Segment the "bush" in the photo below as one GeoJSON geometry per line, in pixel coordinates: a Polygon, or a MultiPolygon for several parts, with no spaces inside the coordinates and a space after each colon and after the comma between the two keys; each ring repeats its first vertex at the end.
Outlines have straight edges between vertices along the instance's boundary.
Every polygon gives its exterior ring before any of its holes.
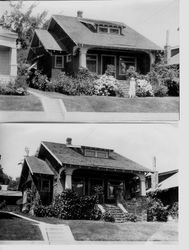
{"type": "Polygon", "coordinates": [[[124,96],[123,91],[122,91],[119,83],[113,76],[104,74],[99,79],[95,81],[95,93],[96,95],[105,96],[117,96],[122,97],[124,96]]]}
{"type": "Polygon", "coordinates": [[[66,190],[59,194],[57,195],[54,200],[52,204],[48,206],[36,205],[34,209],[34,213],[36,216],[45,217],[45,216],[50,217],[56,217],[62,219],[78,219],[95,220],[99,220],[101,217],[101,213],[100,211],[96,209],[95,205],[97,204],[97,197],[95,196],[88,196],[78,197],[78,196],[74,191],[70,190],[66,190]]]}
{"type": "Polygon", "coordinates": [[[114,217],[111,213],[106,211],[102,216],[102,220],[104,220],[106,222],[115,222],[115,218],[114,217]]]}
{"type": "Polygon", "coordinates": [[[138,72],[137,74],[136,70],[134,66],[130,66],[126,71],[126,79],[129,79],[133,77],[133,78],[137,78],[138,76],[138,72]]]}
{"type": "Polygon", "coordinates": [[[154,96],[153,90],[151,85],[147,80],[143,79],[139,79],[137,80],[136,95],[139,97],[147,97],[154,96]]]}
{"type": "Polygon", "coordinates": [[[33,88],[45,91],[46,87],[46,86],[49,82],[49,81],[46,75],[41,74],[39,70],[36,70],[33,78],[31,81],[32,82],[30,86],[30,87],[34,87],[33,88]]]}
{"type": "Polygon", "coordinates": [[[168,88],[166,86],[162,85],[158,86],[155,86],[153,90],[154,92],[154,96],[159,97],[163,97],[168,95],[168,88]]]}
{"type": "Polygon", "coordinates": [[[155,198],[151,198],[150,197],[148,206],[147,211],[147,221],[162,221],[166,222],[168,218],[168,213],[167,208],[163,206],[163,204],[159,199],[155,198]]]}
{"type": "Polygon", "coordinates": [[[177,202],[173,203],[174,204],[170,207],[172,208],[169,208],[168,212],[170,216],[171,214],[172,218],[178,218],[179,215],[178,214],[179,207],[178,206],[178,202],[177,202]]]}
{"type": "Polygon", "coordinates": [[[24,82],[21,82],[24,81],[24,78],[20,83],[19,85],[19,77],[14,81],[10,81],[8,84],[0,85],[0,94],[5,95],[26,95],[27,92],[26,85],[23,88],[24,82]]]}
{"type": "Polygon", "coordinates": [[[131,213],[127,213],[126,215],[125,213],[125,220],[127,221],[136,222],[137,220],[137,216],[131,213]]]}

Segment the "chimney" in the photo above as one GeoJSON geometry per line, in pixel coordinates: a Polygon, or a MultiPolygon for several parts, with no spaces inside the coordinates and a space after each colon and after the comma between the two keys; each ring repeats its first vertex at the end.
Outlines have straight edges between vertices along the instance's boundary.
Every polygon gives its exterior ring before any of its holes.
{"type": "Polygon", "coordinates": [[[153,160],[153,171],[154,171],[151,176],[151,185],[152,191],[156,190],[156,189],[158,186],[158,171],[156,169],[156,158],[154,155],[153,160]]]}
{"type": "Polygon", "coordinates": [[[72,138],[67,138],[66,141],[66,145],[72,145],[72,138]]]}
{"type": "Polygon", "coordinates": [[[166,44],[164,47],[165,56],[164,54],[165,63],[168,64],[170,60],[171,56],[171,46],[169,44],[169,34],[170,36],[169,31],[168,29],[166,32],[166,44]]]}
{"type": "Polygon", "coordinates": [[[78,10],[77,13],[77,17],[79,18],[83,18],[83,11],[78,10]]]}

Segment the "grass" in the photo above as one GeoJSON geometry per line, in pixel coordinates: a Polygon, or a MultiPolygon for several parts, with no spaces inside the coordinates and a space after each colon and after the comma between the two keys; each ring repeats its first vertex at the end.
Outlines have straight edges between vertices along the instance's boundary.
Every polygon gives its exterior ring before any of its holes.
{"type": "Polygon", "coordinates": [[[5,240],[33,240],[31,241],[39,240],[43,240],[40,229],[38,228],[37,224],[32,223],[23,219],[17,217],[6,213],[0,212],[0,241],[5,240]]]}
{"type": "Polygon", "coordinates": [[[135,112],[154,113],[179,113],[179,97],[147,97],[133,98],[134,99],[129,98],[109,97],[103,96],[67,96],[59,93],[51,92],[45,92],[37,90],[31,90],[35,91],[43,95],[53,98],[63,99],[62,100],[68,112],[127,112],[131,113],[135,112]]]}
{"type": "Polygon", "coordinates": [[[132,223],[134,222],[120,223],[110,223],[101,221],[73,220],[62,220],[55,218],[47,218],[33,217],[27,214],[27,218],[28,217],[44,222],[52,224],[64,224],[69,225],[75,239],[81,241],[149,241],[147,240],[154,241],[178,241],[178,222],[140,222],[132,223]]]}
{"type": "Polygon", "coordinates": [[[39,99],[33,95],[29,94],[30,95],[22,96],[14,96],[4,95],[0,95],[0,110],[3,111],[43,111],[43,108],[41,103],[39,99]]]}

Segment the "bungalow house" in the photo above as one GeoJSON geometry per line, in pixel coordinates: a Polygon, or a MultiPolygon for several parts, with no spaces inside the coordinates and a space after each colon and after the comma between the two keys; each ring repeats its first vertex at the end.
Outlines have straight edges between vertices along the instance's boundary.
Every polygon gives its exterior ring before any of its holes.
{"type": "Polygon", "coordinates": [[[139,73],[145,74],[150,71],[151,66],[155,60],[155,53],[158,51],[163,50],[154,43],[125,24],[120,22],[88,19],[89,18],[83,18],[82,10],[77,12],[77,17],[58,15],[53,15],[48,26],[47,30],[37,29],[34,33],[28,55],[28,60],[32,65],[36,64],[38,69],[40,70],[50,78],[55,78],[60,71],[63,71],[68,74],[75,75],[80,67],[88,68],[92,72],[99,74],[104,74],[108,65],[114,65],[115,71],[115,77],[120,80],[125,80],[125,72],[130,66],[134,66],[139,73]]]}
{"type": "Polygon", "coordinates": [[[26,190],[28,189],[36,190],[39,194],[43,204],[49,204],[55,195],[66,189],[72,189],[79,195],[91,195],[95,193],[95,187],[100,186],[103,191],[101,203],[114,204],[122,200],[126,201],[135,197],[146,196],[145,177],[151,170],[117,153],[111,149],[79,145],[73,145],[71,138],[67,138],[66,143],[55,143],[45,141],[41,142],[38,152],[36,156],[27,156],[24,161],[21,174],[19,186],[19,190],[23,192],[23,197],[25,197],[26,190]]]}
{"type": "Polygon", "coordinates": [[[17,34],[4,29],[0,26],[0,84],[5,83],[7,83],[10,79],[14,79],[17,75],[17,53],[16,44],[17,34]]]}

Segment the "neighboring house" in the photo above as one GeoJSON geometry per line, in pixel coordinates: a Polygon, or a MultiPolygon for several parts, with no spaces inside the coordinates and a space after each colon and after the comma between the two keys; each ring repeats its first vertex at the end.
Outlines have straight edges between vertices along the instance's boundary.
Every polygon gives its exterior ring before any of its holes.
{"type": "MultiPolygon", "coordinates": [[[[173,204],[174,202],[178,202],[178,187],[179,189],[178,180],[178,169],[175,170],[172,170],[164,172],[159,173],[158,176],[158,182],[157,186],[155,190],[158,191],[158,198],[160,198],[166,206],[168,204],[173,204]]],[[[151,186],[147,191],[147,192],[152,191],[152,190],[151,186]]],[[[149,177],[147,177],[149,183],[150,182],[151,182],[149,177]]]]}
{"type": "Polygon", "coordinates": [[[23,196],[26,201],[27,189],[37,190],[44,205],[45,204],[49,204],[55,195],[66,189],[71,189],[75,191],[80,195],[90,195],[94,194],[96,185],[103,188],[103,192],[102,203],[116,203],[120,199],[128,200],[134,197],[144,196],[146,195],[145,182],[145,177],[151,170],[117,153],[110,149],[77,145],[72,145],[72,140],[68,137],[65,144],[49,142],[41,142],[37,156],[27,156],[24,161],[20,179],[19,188],[23,193],[23,196]]]}
{"type": "Polygon", "coordinates": [[[180,59],[179,61],[180,54],[180,50],[178,45],[176,46],[170,46],[169,41],[169,30],[167,30],[166,35],[166,45],[164,46],[165,56],[165,62],[168,66],[171,65],[179,66],[180,64],[180,59]]]}
{"type": "Polygon", "coordinates": [[[1,185],[0,183],[0,204],[5,201],[7,205],[16,205],[16,202],[22,197],[22,193],[19,191],[13,191],[7,190],[8,186],[9,185],[1,185]]]}
{"type": "Polygon", "coordinates": [[[16,44],[17,34],[4,29],[0,26],[0,84],[5,83],[7,83],[10,79],[14,79],[17,75],[17,53],[16,44]]]}
{"type": "Polygon", "coordinates": [[[107,65],[115,65],[115,77],[121,80],[125,80],[125,73],[129,66],[134,66],[139,73],[144,74],[150,71],[151,66],[155,60],[155,55],[156,51],[164,50],[154,43],[123,23],[119,22],[89,19],[83,18],[81,10],[77,12],[77,17],[58,15],[53,15],[51,19],[47,30],[36,29],[33,37],[28,55],[28,61],[32,64],[36,62],[38,70],[39,69],[50,78],[56,77],[59,72],[63,71],[69,74],[75,75],[80,67],[88,68],[92,72],[99,74],[104,74],[107,68],[107,65]]]}

